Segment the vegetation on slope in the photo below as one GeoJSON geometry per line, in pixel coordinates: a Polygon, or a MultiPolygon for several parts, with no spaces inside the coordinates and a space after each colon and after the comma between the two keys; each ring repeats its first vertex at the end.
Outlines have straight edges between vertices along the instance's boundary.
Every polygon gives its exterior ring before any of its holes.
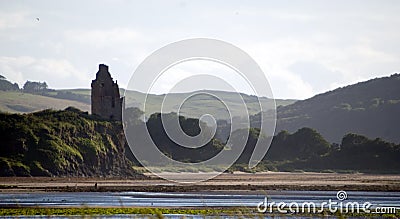
{"type": "MultiPolygon", "coordinates": [[[[278,107],[278,134],[273,137],[271,148],[257,169],[264,170],[292,171],[296,170],[327,171],[400,172],[400,146],[386,141],[400,142],[398,127],[400,119],[397,114],[400,110],[400,75],[396,74],[389,77],[376,79],[328,92],[303,101],[299,101],[291,105],[278,107]],[[363,135],[351,134],[347,133],[358,133],[363,135]],[[337,144],[328,142],[342,142],[337,144]]],[[[138,164],[125,141],[120,123],[105,121],[72,108],[62,111],[46,110],[29,114],[14,114],[0,113],[0,130],[2,134],[0,148],[0,175],[37,176],[72,176],[133,175],[130,160],[138,164]]],[[[6,111],[29,112],[51,104],[55,109],[72,105],[89,110],[90,90],[49,90],[46,83],[27,82],[27,92],[23,91],[0,76],[0,110],[6,111]]],[[[217,136],[205,146],[195,150],[181,147],[169,139],[163,128],[159,113],[147,115],[147,122],[139,119],[143,112],[136,108],[129,108],[126,112],[134,115],[128,125],[136,125],[145,122],[154,141],[167,156],[186,162],[197,162],[208,159],[223,150],[232,150],[239,146],[233,144],[228,147],[224,145],[227,139],[243,138],[243,130],[235,130],[232,136],[228,136],[230,125],[222,120],[218,121],[217,136]]],[[[218,117],[222,115],[219,104],[202,96],[197,96],[186,106],[192,116],[196,116],[208,113],[218,117]]],[[[266,136],[259,136],[259,131],[256,127],[259,122],[259,114],[251,117],[252,126],[245,150],[232,169],[245,170],[256,141],[266,136]]],[[[179,121],[185,132],[189,135],[195,136],[199,133],[201,124],[198,119],[187,118],[180,116],[179,121]]],[[[152,95],[150,99],[150,112],[155,112],[163,99],[163,95],[152,95]]],[[[257,112],[256,97],[243,95],[250,112],[257,112]]],[[[127,101],[133,102],[144,94],[128,90],[133,93],[127,101]]],[[[235,104],[235,100],[230,98],[230,93],[220,91],[219,95],[235,104]]],[[[170,113],[166,117],[177,118],[176,113],[170,113]]],[[[178,100],[183,94],[172,94],[178,100]]],[[[168,105],[173,112],[176,105],[168,105]]],[[[134,140],[141,143],[140,138],[134,140]]]]}
{"type": "Polygon", "coordinates": [[[398,115],[400,111],[400,74],[395,74],[389,77],[379,78],[341,88],[321,94],[309,99],[297,102],[291,105],[279,107],[277,113],[278,117],[277,126],[277,131],[286,130],[293,132],[302,127],[310,127],[315,129],[323,135],[330,142],[334,142],[338,143],[342,137],[347,133],[356,133],[364,135],[370,138],[375,138],[379,137],[388,141],[393,142],[400,143],[400,118],[398,115]]]}
{"type": "Polygon", "coordinates": [[[123,133],[121,123],[105,121],[73,108],[69,108],[63,111],[46,110],[30,114],[19,115],[0,113],[0,132],[2,133],[0,151],[0,176],[75,176],[116,176],[120,175],[125,176],[135,175],[130,162],[125,156],[125,139],[123,133]]]}
{"type": "MultiPolygon", "coordinates": [[[[249,170],[247,167],[257,141],[264,140],[268,136],[261,136],[258,128],[250,128],[245,147],[232,170],[253,171],[264,171],[268,170],[279,171],[316,171],[320,172],[329,171],[338,171],[386,173],[394,172],[398,173],[400,169],[400,145],[393,144],[380,139],[369,139],[361,135],[353,134],[346,134],[343,138],[341,144],[331,144],[318,132],[314,129],[308,128],[302,128],[291,134],[287,131],[282,131],[273,137],[269,151],[257,167],[253,170],[249,170]]],[[[223,142],[215,138],[206,145],[200,148],[192,149],[179,146],[168,137],[163,128],[160,114],[153,114],[146,123],[147,127],[154,142],[162,152],[176,160],[187,162],[198,162],[206,160],[214,156],[223,150],[229,150],[234,151],[241,148],[238,142],[246,136],[245,130],[235,130],[230,137],[232,144],[228,146],[223,142]]],[[[200,126],[204,126],[196,119],[179,117],[180,124],[186,134],[194,136],[200,133],[200,126]]],[[[166,120],[176,118],[176,114],[168,114],[166,120]]],[[[136,119],[143,112],[136,109],[136,119]]],[[[140,142],[144,142],[139,139],[135,139],[140,142]]],[[[202,130],[207,132],[207,128],[202,130]]],[[[142,122],[137,119],[136,122],[142,122]]]]}
{"type": "MultiPolygon", "coordinates": [[[[112,122],[106,121],[73,108],[69,108],[63,111],[46,110],[29,114],[10,114],[0,113],[0,130],[2,134],[0,149],[0,176],[131,176],[135,174],[132,168],[133,164],[139,165],[130,151],[125,139],[120,122],[112,122]]],[[[400,145],[389,143],[380,139],[369,139],[363,136],[355,134],[348,134],[343,137],[341,144],[330,144],[316,130],[308,128],[302,128],[292,134],[286,131],[282,131],[273,137],[271,146],[266,156],[254,170],[249,170],[247,166],[257,140],[266,136],[259,136],[259,129],[251,128],[244,151],[231,170],[254,171],[258,170],[289,171],[352,171],[381,173],[400,172],[400,145]]],[[[232,134],[233,144],[228,147],[217,139],[212,139],[209,143],[202,147],[194,149],[181,147],[169,138],[163,129],[160,114],[154,114],[145,123],[153,140],[161,151],[172,158],[184,162],[198,162],[209,159],[217,154],[222,150],[234,150],[241,146],[235,144],[235,139],[244,137],[243,130],[237,130],[232,134]]],[[[179,117],[180,124],[187,135],[194,136],[200,133],[200,125],[204,128],[204,124],[195,119],[179,117]]],[[[126,113],[133,115],[127,125],[135,126],[145,122],[139,119],[142,112],[137,109],[129,109],[126,113]]],[[[176,114],[168,114],[166,120],[176,118],[176,114]]],[[[147,145],[142,145],[139,132],[139,138],[133,139],[143,147],[147,145]]]]}
{"type": "Polygon", "coordinates": [[[0,75],[0,90],[3,91],[12,91],[19,90],[19,87],[17,83],[14,83],[14,84],[7,80],[4,76],[0,75]]]}
{"type": "Polygon", "coordinates": [[[83,111],[90,111],[90,104],[86,104],[81,102],[71,100],[63,99],[35,94],[27,93],[19,91],[0,91],[0,112],[17,113],[25,113],[34,112],[42,110],[49,109],[59,110],[64,109],[70,106],[77,108],[83,111]]]}

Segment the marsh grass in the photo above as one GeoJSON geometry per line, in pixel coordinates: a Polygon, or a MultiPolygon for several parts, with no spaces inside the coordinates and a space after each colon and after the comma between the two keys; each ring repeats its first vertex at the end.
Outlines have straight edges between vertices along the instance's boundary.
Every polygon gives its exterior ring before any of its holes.
{"type": "Polygon", "coordinates": [[[122,215],[126,214],[143,215],[151,215],[158,216],[166,214],[198,215],[227,215],[225,214],[232,215],[236,213],[242,212],[245,210],[237,209],[195,209],[161,208],[131,208],[127,207],[115,208],[100,208],[78,207],[65,208],[31,207],[24,207],[20,208],[4,208],[0,209],[0,216],[19,216],[23,215],[30,216],[37,215],[46,216],[53,215],[58,216],[87,215],[122,215]]]}
{"type": "Polygon", "coordinates": [[[343,218],[352,218],[356,217],[371,218],[400,218],[400,212],[393,214],[383,214],[361,213],[337,213],[333,215],[326,211],[314,214],[292,214],[288,215],[276,213],[272,213],[264,214],[257,212],[256,208],[248,208],[244,207],[238,208],[207,208],[209,209],[201,208],[150,208],[146,207],[142,208],[135,207],[129,208],[130,207],[111,208],[103,207],[105,208],[73,207],[64,208],[42,207],[19,207],[15,208],[0,208],[0,216],[96,216],[119,215],[145,215],[151,218],[164,218],[164,215],[168,215],[172,214],[177,215],[182,215],[183,219],[187,215],[216,216],[217,218],[226,216],[227,217],[233,216],[236,218],[249,218],[284,217],[310,217],[315,218],[319,217],[324,218],[328,217],[343,218]]]}

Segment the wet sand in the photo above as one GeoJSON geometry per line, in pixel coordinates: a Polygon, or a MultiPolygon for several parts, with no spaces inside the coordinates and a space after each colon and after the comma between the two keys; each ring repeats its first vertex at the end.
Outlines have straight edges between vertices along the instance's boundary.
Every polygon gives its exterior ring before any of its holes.
{"type": "MultiPolygon", "coordinates": [[[[83,178],[67,177],[0,177],[0,192],[10,193],[11,192],[44,192],[48,191],[71,192],[84,192],[97,191],[101,192],[110,191],[165,192],[188,192],[215,191],[253,193],[265,190],[299,190],[322,191],[336,191],[340,190],[353,191],[400,191],[400,175],[354,174],[322,173],[290,173],[268,172],[255,174],[247,173],[222,174],[217,177],[207,181],[193,184],[182,184],[170,182],[151,175],[146,179],[112,178],[91,178],[87,177],[83,178]]],[[[182,173],[178,176],[184,178],[191,177],[191,174],[182,173]]]]}

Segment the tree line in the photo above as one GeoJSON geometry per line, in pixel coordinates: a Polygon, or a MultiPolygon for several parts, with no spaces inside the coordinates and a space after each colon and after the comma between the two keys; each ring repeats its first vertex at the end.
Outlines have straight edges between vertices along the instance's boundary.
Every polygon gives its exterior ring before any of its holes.
{"type": "MultiPolygon", "coordinates": [[[[0,149],[0,175],[35,176],[85,176],[133,174],[131,167],[140,165],[130,151],[122,130],[122,122],[111,122],[73,108],[59,111],[48,110],[27,114],[12,114],[0,113],[0,130],[2,134],[0,149]]],[[[255,171],[290,171],[347,172],[400,173],[400,145],[388,142],[380,138],[370,139],[359,134],[349,133],[344,136],[340,144],[332,144],[325,140],[322,135],[313,129],[305,127],[300,129],[293,133],[282,131],[273,137],[271,145],[266,155],[255,169],[248,169],[248,163],[257,141],[269,137],[260,135],[259,129],[253,127],[249,130],[244,151],[230,170],[255,171]]],[[[140,137],[143,130],[134,128],[145,124],[153,141],[164,154],[176,160],[189,163],[200,162],[211,158],[223,150],[237,150],[241,145],[235,145],[236,140],[244,137],[245,130],[236,130],[231,135],[233,144],[229,146],[215,137],[203,147],[197,148],[182,148],[170,139],[163,128],[161,114],[157,113],[150,116],[145,122],[142,118],[143,112],[135,108],[128,108],[125,112],[126,121],[124,125],[128,126],[139,132],[136,139],[129,139],[138,143],[139,147],[146,147],[140,137]]],[[[200,127],[204,125],[198,119],[188,118],[171,113],[167,115],[167,121],[178,118],[183,131],[189,135],[194,136],[200,133],[200,127]]]]}
{"type": "Polygon", "coordinates": [[[23,91],[21,92],[32,94],[46,96],[55,98],[62,99],[72,100],[84,103],[90,104],[90,96],[77,94],[69,91],[57,91],[53,89],[50,89],[48,85],[44,80],[44,82],[30,81],[29,80],[25,82],[22,88],[21,89],[17,83],[13,83],[7,80],[4,76],[0,75],[0,90],[3,91],[23,91]]]}
{"type": "MultiPolygon", "coordinates": [[[[286,171],[351,172],[396,173],[400,172],[400,144],[391,143],[379,138],[374,139],[370,139],[362,135],[354,133],[349,133],[344,136],[340,144],[330,143],[318,132],[314,129],[306,127],[299,129],[293,133],[283,130],[271,138],[271,144],[269,149],[266,155],[255,169],[249,170],[247,167],[257,141],[268,142],[268,136],[261,136],[259,128],[250,128],[248,137],[245,130],[236,130],[228,137],[232,139],[233,145],[226,145],[226,139],[222,140],[215,136],[209,143],[202,147],[194,149],[185,148],[178,145],[170,139],[164,130],[160,112],[149,117],[148,121],[135,120],[135,122],[130,121],[130,125],[134,126],[141,122],[145,122],[153,141],[164,154],[176,160],[187,162],[200,162],[208,159],[214,156],[223,150],[234,150],[242,147],[235,144],[247,136],[246,144],[242,153],[231,170],[256,171],[286,171]]],[[[180,124],[184,132],[192,136],[199,134],[201,125],[199,120],[186,118],[179,116],[180,124]]],[[[137,109],[130,112],[136,115],[132,118],[139,118],[142,112],[137,109]]],[[[170,112],[166,117],[175,118],[179,115],[170,112]]],[[[124,117],[129,117],[129,110],[128,110],[124,117]]]]}
{"type": "Polygon", "coordinates": [[[23,92],[32,93],[42,93],[48,91],[50,91],[46,82],[26,81],[21,90],[19,86],[17,83],[13,83],[7,80],[7,78],[2,75],[0,75],[0,90],[5,91],[15,91],[22,90],[23,92]]]}

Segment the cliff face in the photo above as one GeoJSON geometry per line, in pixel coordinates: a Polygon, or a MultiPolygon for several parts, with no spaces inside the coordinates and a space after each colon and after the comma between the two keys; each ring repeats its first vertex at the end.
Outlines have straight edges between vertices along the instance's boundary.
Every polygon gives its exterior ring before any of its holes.
{"type": "Polygon", "coordinates": [[[0,114],[0,132],[3,133],[0,139],[0,176],[138,176],[132,169],[132,164],[125,156],[126,141],[123,132],[121,122],[109,122],[87,114],[73,108],[69,108],[63,111],[58,111],[46,110],[35,113],[22,115],[14,114],[0,114]]]}

